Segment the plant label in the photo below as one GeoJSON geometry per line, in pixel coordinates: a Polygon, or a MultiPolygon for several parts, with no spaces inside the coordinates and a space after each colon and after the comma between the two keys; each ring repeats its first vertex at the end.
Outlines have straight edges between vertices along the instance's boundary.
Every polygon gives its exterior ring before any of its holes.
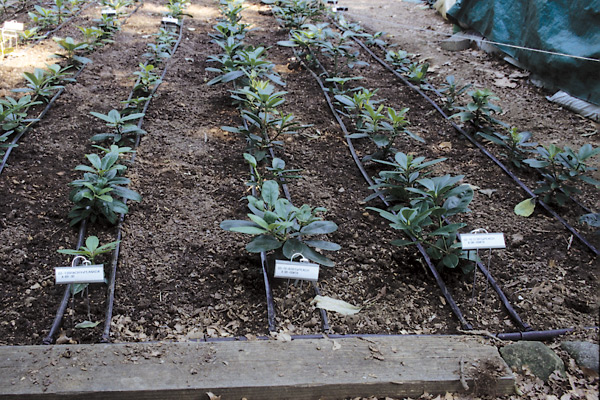
{"type": "Polygon", "coordinates": [[[162,22],[166,24],[170,24],[179,25],[180,23],[179,19],[171,17],[163,17],[162,22]]]}
{"type": "Polygon", "coordinates": [[[20,32],[24,31],[24,24],[13,20],[9,21],[5,21],[2,30],[7,31],[20,31],[20,32]]]}
{"type": "Polygon", "coordinates": [[[460,239],[462,246],[462,250],[490,249],[502,249],[506,248],[504,237],[504,233],[480,233],[476,234],[461,234],[460,239]]]}
{"type": "Polygon", "coordinates": [[[335,13],[336,12],[341,12],[348,11],[348,7],[332,7],[332,11],[335,13]]]}
{"type": "Polygon", "coordinates": [[[92,283],[100,283],[104,282],[104,267],[103,263],[98,265],[89,265],[70,267],[55,267],[55,274],[56,284],[92,283]]]}
{"type": "Polygon", "coordinates": [[[276,260],[274,276],[276,278],[293,279],[297,279],[311,281],[318,281],[319,269],[319,265],[305,262],[297,262],[281,260],[276,260]]]}
{"type": "Polygon", "coordinates": [[[115,9],[111,8],[105,8],[101,10],[101,14],[106,15],[115,15],[117,14],[115,9]]]}

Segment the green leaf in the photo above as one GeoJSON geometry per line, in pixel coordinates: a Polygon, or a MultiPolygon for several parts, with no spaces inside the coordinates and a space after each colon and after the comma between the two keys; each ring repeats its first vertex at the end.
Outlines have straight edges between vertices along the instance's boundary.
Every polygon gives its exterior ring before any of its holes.
{"type": "Polygon", "coordinates": [[[339,244],[327,241],[321,240],[306,240],[304,243],[309,246],[323,250],[330,251],[337,251],[341,249],[341,247],[339,244]]]}
{"type": "Polygon", "coordinates": [[[279,185],[274,180],[268,180],[263,183],[261,190],[261,194],[262,198],[266,203],[270,205],[274,205],[277,200],[279,196],[279,185]]]}
{"type": "Polygon", "coordinates": [[[269,228],[269,224],[262,218],[256,215],[252,214],[248,214],[248,216],[253,222],[266,230],[270,229],[269,228]]]}
{"type": "Polygon", "coordinates": [[[277,249],[284,244],[272,236],[266,235],[256,236],[246,247],[247,252],[257,253],[277,249]]]}
{"type": "Polygon", "coordinates": [[[351,304],[342,300],[334,299],[330,297],[317,295],[310,303],[318,308],[339,313],[343,315],[353,315],[358,313],[361,309],[361,307],[358,307],[351,304]]]}
{"type": "Polygon", "coordinates": [[[396,239],[392,241],[391,240],[391,244],[397,246],[405,246],[409,245],[416,244],[416,242],[400,239],[396,239]]]}
{"type": "Polygon", "coordinates": [[[533,198],[529,199],[527,199],[521,202],[515,206],[514,211],[515,214],[521,216],[525,217],[529,217],[534,212],[536,200],[533,198]]]}
{"type": "Polygon", "coordinates": [[[86,246],[92,253],[98,248],[99,244],[99,239],[95,236],[89,236],[86,240],[86,246]]]}
{"type": "Polygon", "coordinates": [[[283,253],[286,258],[290,259],[293,255],[298,253],[302,254],[306,253],[307,246],[298,240],[293,238],[286,241],[283,247],[283,253]]]}
{"type": "Polygon", "coordinates": [[[458,255],[452,254],[447,254],[442,260],[443,265],[449,268],[454,268],[458,265],[459,259],[458,255]]]}
{"type": "Polygon", "coordinates": [[[268,232],[267,230],[256,226],[240,226],[238,227],[233,227],[229,229],[230,231],[242,233],[254,235],[258,235],[263,234],[268,232]]]}
{"type": "Polygon", "coordinates": [[[307,235],[314,234],[326,234],[331,233],[337,230],[337,226],[334,222],[328,221],[315,221],[306,226],[302,228],[300,232],[307,235]]]}

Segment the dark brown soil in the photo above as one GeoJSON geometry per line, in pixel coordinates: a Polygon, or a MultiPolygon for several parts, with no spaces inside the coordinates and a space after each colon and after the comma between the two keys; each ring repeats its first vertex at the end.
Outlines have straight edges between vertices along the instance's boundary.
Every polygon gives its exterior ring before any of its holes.
{"type": "MultiPolygon", "coordinates": [[[[111,335],[114,341],[181,340],[210,337],[268,334],[264,287],[258,256],[244,251],[248,236],[223,231],[218,224],[225,219],[245,219],[248,170],[243,158],[244,139],[219,129],[240,124],[238,111],[231,103],[228,86],[206,86],[214,75],[206,71],[208,56],[220,53],[208,36],[218,14],[216,2],[196,1],[187,9],[195,18],[185,20],[182,44],[169,64],[169,70],[144,120],[146,135],[127,174],[144,201],[132,204],[125,220],[111,335]]],[[[327,217],[340,227],[329,239],[342,245],[342,250],[331,255],[337,266],[322,269],[319,286],[323,294],[363,307],[357,316],[345,317],[328,313],[335,333],[454,333],[460,327],[419,256],[410,249],[395,248],[388,242],[400,236],[378,215],[364,208],[369,189],[352,161],[342,133],[329,112],[320,89],[305,69],[288,69],[293,53],[275,44],[288,36],[262,6],[251,5],[243,17],[255,26],[246,43],[271,47],[268,56],[287,83],[284,109],[312,128],[285,140],[285,150],[278,154],[292,168],[303,168],[303,178],[289,186],[294,203],[327,207],[327,217]]],[[[67,224],[69,182],[79,176],[73,169],[91,150],[89,137],[103,128],[89,111],[107,112],[127,98],[149,35],[158,29],[161,9],[158,2],[149,1],[128,22],[112,44],[90,56],[94,60],[74,85],[70,85],[55,107],[14,152],[0,179],[0,286],[0,344],[39,344],[47,333],[64,289],[53,282],[53,267],[69,264],[69,259],[55,250],[74,247],[78,232],[67,224]]],[[[598,267],[590,252],[570,236],[558,222],[538,210],[529,220],[514,216],[513,206],[525,197],[515,184],[468,142],[463,139],[423,100],[370,60],[371,67],[358,70],[365,88],[379,88],[378,97],[394,108],[410,107],[411,130],[425,138],[427,145],[405,139],[397,144],[402,150],[431,158],[448,157],[448,161],[438,167],[439,174],[465,174],[465,182],[483,189],[496,189],[490,197],[477,191],[463,231],[479,228],[505,233],[508,249],[494,252],[490,269],[524,320],[537,330],[576,327],[578,337],[596,338],[597,333],[582,328],[598,325],[598,267]]],[[[479,274],[476,302],[470,303],[472,276],[455,271],[442,271],[449,288],[474,328],[494,332],[517,331],[491,289],[486,290],[479,274]]],[[[321,333],[319,313],[309,303],[315,294],[310,286],[274,282],[278,331],[293,334],[321,333]]],[[[75,323],[88,319],[85,301],[77,296],[63,324],[64,335],[77,343],[98,341],[103,325],[85,331],[72,329],[75,323]]],[[[104,320],[105,285],[91,285],[91,317],[94,322],[104,320]]],[[[89,233],[97,234],[103,242],[114,240],[114,228],[94,225],[89,233]]],[[[507,68],[497,61],[480,54],[481,62],[499,68],[507,68]]],[[[597,207],[597,192],[586,191],[592,207],[597,207]]],[[[360,154],[370,151],[366,142],[355,143],[360,154]]],[[[565,124],[575,117],[563,111],[565,124]]],[[[374,176],[378,171],[371,165],[368,171],[374,176]]],[[[530,185],[536,179],[523,177],[530,185]]]]}

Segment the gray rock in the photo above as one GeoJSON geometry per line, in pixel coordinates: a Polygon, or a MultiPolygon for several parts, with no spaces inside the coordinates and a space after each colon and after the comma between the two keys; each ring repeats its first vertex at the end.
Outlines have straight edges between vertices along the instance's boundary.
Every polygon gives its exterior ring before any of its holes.
{"type": "Polygon", "coordinates": [[[541,342],[531,341],[523,341],[508,345],[500,349],[500,353],[508,365],[515,370],[519,371],[523,366],[527,366],[532,373],[547,382],[549,377],[555,370],[559,371],[561,375],[565,376],[565,369],[563,361],[557,356],[555,352],[541,342]]]}
{"type": "Polygon", "coordinates": [[[450,51],[459,51],[464,50],[470,47],[471,43],[471,39],[461,33],[462,34],[456,34],[442,41],[440,45],[442,49],[450,51]]]}
{"type": "Polygon", "coordinates": [[[580,367],[584,367],[599,372],[599,353],[600,349],[598,344],[580,341],[566,341],[561,343],[561,348],[568,352],[571,357],[575,360],[580,367]]]}

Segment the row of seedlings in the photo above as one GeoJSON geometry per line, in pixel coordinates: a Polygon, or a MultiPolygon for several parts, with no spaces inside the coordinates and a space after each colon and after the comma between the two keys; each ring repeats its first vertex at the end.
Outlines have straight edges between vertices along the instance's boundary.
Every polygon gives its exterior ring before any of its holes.
{"type": "MultiPolygon", "coordinates": [[[[327,23],[313,24],[302,21],[302,25],[291,31],[289,40],[279,44],[302,49],[295,54],[308,67],[318,68],[331,86],[327,89],[316,75],[335,116],[346,135],[349,147],[358,166],[374,193],[366,201],[379,197],[388,208],[384,209],[369,207],[391,222],[391,227],[403,231],[410,240],[396,239],[391,243],[398,246],[417,245],[452,309],[464,328],[471,328],[452,298],[431,260],[437,264],[437,268],[457,268],[461,259],[477,261],[475,253],[465,252],[458,241],[459,229],[466,227],[465,223],[451,223],[448,218],[468,211],[468,206],[473,197],[473,191],[469,184],[461,184],[464,177],[447,175],[431,177],[431,167],[445,159],[426,161],[424,157],[401,152],[395,148],[398,139],[403,137],[422,142],[422,138],[408,130],[407,107],[398,111],[391,107],[387,107],[377,100],[375,91],[360,87],[350,88],[348,83],[361,78],[344,76],[346,71],[364,62],[358,61],[358,53],[351,45],[351,39],[365,34],[347,30],[340,32],[329,27],[327,23]],[[352,139],[369,138],[374,146],[374,151],[364,156],[362,162],[355,152],[352,139]],[[371,178],[362,165],[363,161],[392,166],[392,170],[380,171],[377,177],[371,178]],[[329,58],[329,70],[325,68],[313,49],[329,58]],[[352,126],[349,132],[339,115],[346,117],[352,126]],[[335,110],[328,93],[333,93],[338,105],[335,110]]],[[[298,2],[278,2],[274,10],[279,19],[289,27],[298,19],[298,2]],[[294,8],[283,7],[294,3],[294,8]]],[[[506,300],[505,305],[513,320],[523,329],[529,329],[506,300]]],[[[306,15],[314,15],[319,6],[317,2],[311,7],[302,2],[306,15]]],[[[463,262],[460,267],[466,272],[473,270],[473,263],[463,262]]],[[[427,69],[414,64],[407,72],[427,69]]],[[[494,281],[486,269],[483,274],[494,281]]],[[[379,40],[376,35],[368,39],[374,41],[379,40]]],[[[504,293],[499,293],[501,299],[505,299],[504,293]]]]}
{"type": "MultiPolygon", "coordinates": [[[[219,74],[207,84],[212,84],[232,82],[231,98],[239,107],[243,125],[236,127],[221,127],[227,131],[244,137],[248,146],[243,156],[250,167],[251,179],[248,183],[253,193],[247,197],[250,220],[226,220],[221,223],[221,228],[254,236],[245,249],[251,253],[260,253],[267,300],[269,331],[275,331],[275,313],[269,277],[273,272],[273,262],[268,262],[267,253],[274,259],[294,260],[297,256],[328,267],[335,265],[332,261],[317,250],[338,251],[339,245],[328,241],[315,239],[315,235],[330,234],[338,229],[334,222],[324,220],[322,216],[326,209],[305,204],[300,207],[293,206],[287,186],[291,179],[299,178],[298,169],[287,169],[286,164],[282,159],[275,156],[274,150],[283,147],[283,136],[297,133],[303,126],[296,122],[293,115],[284,112],[279,108],[285,101],[284,96],[286,92],[277,90],[276,85],[286,85],[273,70],[273,64],[265,59],[266,51],[263,47],[244,46],[243,40],[249,25],[240,22],[244,2],[237,0],[223,0],[219,6],[224,16],[215,27],[216,33],[212,35],[214,41],[224,52],[220,55],[211,57],[210,61],[219,63],[221,67],[209,69],[219,74]],[[285,197],[279,196],[282,189],[285,197]]],[[[329,329],[325,311],[321,310],[324,331],[329,329]]],[[[319,295],[318,285],[313,284],[315,291],[319,295]]]]}
{"type": "MultiPolygon", "coordinates": [[[[585,214],[579,216],[578,221],[593,228],[600,228],[600,214],[574,197],[582,194],[581,182],[599,189],[600,182],[591,175],[597,169],[591,165],[592,158],[600,154],[600,149],[589,143],[585,144],[578,149],[572,149],[568,146],[562,147],[552,143],[544,145],[532,141],[532,132],[521,131],[516,127],[504,122],[497,117],[503,110],[493,102],[500,99],[487,88],[474,88],[472,84],[461,84],[452,76],[446,77],[446,82],[437,90],[427,78],[428,63],[419,64],[412,61],[414,56],[403,50],[389,50],[385,47],[387,43],[381,39],[383,32],[379,32],[362,42],[359,37],[369,35],[364,33],[359,25],[346,22],[341,15],[337,19],[340,27],[359,34],[353,35],[353,39],[375,59],[387,69],[393,72],[407,84],[425,97],[446,119],[457,118],[463,125],[454,127],[474,143],[474,137],[478,137],[491,144],[499,146],[499,155],[506,163],[501,162],[483,147],[478,146],[487,156],[492,158],[530,197],[515,206],[515,213],[527,217],[533,213],[536,203],[540,205],[557,219],[597,256],[598,250],[589,241],[559,216],[557,212],[549,207],[553,206],[565,213],[564,206],[569,202],[582,209],[585,214]],[[541,178],[536,188],[532,190],[521,181],[532,171],[541,178]],[[458,106],[458,100],[464,92],[471,98],[466,105],[458,106]],[[425,94],[424,90],[434,92],[442,104],[438,105],[425,94]],[[373,53],[368,47],[376,47],[385,53],[385,61],[373,53]]],[[[591,200],[588,195],[584,202],[591,200]]]]}
{"type": "MultiPolygon", "coordinates": [[[[33,72],[24,72],[23,77],[26,82],[26,87],[14,89],[15,93],[27,93],[18,99],[8,96],[0,100],[0,154],[3,158],[0,167],[0,175],[6,165],[9,156],[12,150],[33,125],[43,119],[46,114],[65,90],[65,84],[74,82],[90,61],[86,55],[104,46],[113,42],[112,38],[121,28],[120,17],[125,20],[139,8],[137,7],[128,15],[124,14],[123,5],[111,11],[103,10],[101,19],[95,20],[98,26],[86,27],[78,26],[84,37],[83,41],[77,43],[72,37],[60,38],[53,38],[59,47],[60,52],[51,56],[60,60],[57,64],[46,64],[46,69],[36,67],[33,72]],[[32,106],[45,104],[42,110],[36,113],[32,106]]],[[[126,6],[131,6],[133,2],[128,2],[126,6]]]]}
{"type": "MultiPolygon", "coordinates": [[[[78,165],[75,170],[83,172],[83,178],[70,182],[73,189],[70,194],[70,199],[74,204],[69,216],[72,226],[79,225],[79,240],[75,249],[60,249],[60,253],[76,256],[72,265],[78,265],[80,257],[92,264],[98,262],[98,257],[106,253],[113,252],[107,284],[106,308],[104,326],[100,340],[104,342],[110,342],[110,326],[115,294],[115,283],[122,232],[122,224],[125,216],[129,211],[127,204],[129,200],[138,202],[142,200],[140,195],[127,187],[131,181],[123,175],[127,168],[123,161],[133,164],[136,148],[145,132],[141,127],[145,113],[167,70],[167,61],[176,50],[181,39],[184,11],[189,2],[184,0],[180,2],[169,1],[168,7],[169,11],[163,19],[164,26],[155,35],[155,43],[148,43],[148,52],[143,55],[147,62],[139,64],[140,70],[135,72],[136,82],[127,100],[123,101],[124,107],[121,111],[114,109],[105,114],[94,112],[90,113],[105,123],[108,132],[95,135],[91,138],[92,142],[104,144],[106,148],[96,144],[92,147],[100,150],[100,154],[91,153],[86,155],[90,165],[78,165]],[[89,224],[101,224],[117,225],[115,241],[102,245],[97,236],[88,236],[83,244],[89,224]],[[156,74],[162,68],[162,76],[156,74]],[[128,160],[123,160],[127,155],[132,157],[128,160]]],[[[86,297],[88,306],[88,319],[75,325],[74,328],[94,328],[103,321],[93,321],[89,311],[89,284],[67,284],[61,304],[49,333],[44,339],[44,344],[50,344],[58,330],[69,301],[80,293],[86,297]]]]}

